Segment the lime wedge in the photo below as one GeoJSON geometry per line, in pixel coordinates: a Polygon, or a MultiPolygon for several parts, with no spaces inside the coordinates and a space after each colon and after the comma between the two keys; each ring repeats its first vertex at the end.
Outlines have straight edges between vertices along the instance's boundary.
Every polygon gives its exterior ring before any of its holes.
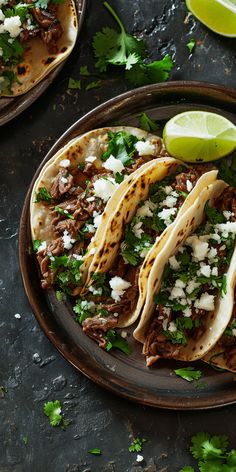
{"type": "Polygon", "coordinates": [[[215,32],[224,36],[236,37],[236,0],[186,0],[187,7],[193,14],[196,17],[204,24],[209,28],[215,32]]]}
{"type": "Polygon", "coordinates": [[[168,121],[164,128],[163,135],[164,143],[169,154],[174,157],[187,162],[197,162],[217,160],[233,152],[236,147],[236,126],[227,119],[217,114],[208,112],[198,111],[189,111],[177,115],[168,121]]]}

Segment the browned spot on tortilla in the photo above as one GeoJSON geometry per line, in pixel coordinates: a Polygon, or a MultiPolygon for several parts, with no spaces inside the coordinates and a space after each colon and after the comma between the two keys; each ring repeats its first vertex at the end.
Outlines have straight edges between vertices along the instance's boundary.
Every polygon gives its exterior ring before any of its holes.
{"type": "Polygon", "coordinates": [[[196,347],[193,347],[192,351],[195,351],[196,349],[196,347]]]}
{"type": "Polygon", "coordinates": [[[193,217],[190,223],[191,226],[194,224],[195,218],[193,217]]]}
{"type": "Polygon", "coordinates": [[[203,348],[202,344],[200,347],[200,350],[204,349],[203,348]]]}
{"type": "Polygon", "coordinates": [[[98,262],[95,262],[94,265],[94,267],[98,267],[98,262]]]}
{"type": "Polygon", "coordinates": [[[149,261],[149,265],[152,265],[154,263],[155,259],[156,258],[153,258],[149,261]]]}
{"type": "Polygon", "coordinates": [[[67,49],[67,47],[65,46],[61,49],[61,53],[64,53],[67,49]]]}
{"type": "Polygon", "coordinates": [[[24,76],[25,76],[27,72],[27,68],[29,71],[29,67],[28,69],[27,65],[18,65],[17,68],[17,75],[24,76]]]}
{"type": "Polygon", "coordinates": [[[54,57],[48,57],[45,61],[45,65],[51,64],[55,59],[54,57]]]}
{"type": "Polygon", "coordinates": [[[130,211],[127,211],[126,216],[127,219],[130,213],[130,211]]]}
{"type": "Polygon", "coordinates": [[[179,231],[177,235],[178,236],[182,236],[184,233],[183,229],[179,231]]]}
{"type": "Polygon", "coordinates": [[[145,189],[146,185],[145,186],[145,182],[142,182],[141,184],[141,188],[144,189],[145,189]]]}
{"type": "Polygon", "coordinates": [[[120,216],[120,212],[119,210],[116,214],[117,218],[118,217],[120,216]]]}
{"type": "Polygon", "coordinates": [[[116,242],[112,242],[110,245],[111,248],[114,248],[116,246],[116,242]]]}
{"type": "MultiPolygon", "coordinates": [[[[129,194],[126,194],[124,197],[125,200],[129,199],[129,194]]],[[[133,191],[133,193],[134,193],[134,192],[133,191]]],[[[131,193],[130,192],[130,194],[131,194],[131,193]]]]}
{"type": "Polygon", "coordinates": [[[180,244],[182,243],[182,239],[179,239],[176,244],[175,247],[175,248],[180,244]]]}
{"type": "Polygon", "coordinates": [[[105,250],[105,254],[107,254],[109,252],[109,248],[107,247],[105,250]]]}
{"type": "Polygon", "coordinates": [[[117,226],[117,222],[113,219],[113,221],[111,223],[111,231],[114,231],[115,230],[117,226]]]}

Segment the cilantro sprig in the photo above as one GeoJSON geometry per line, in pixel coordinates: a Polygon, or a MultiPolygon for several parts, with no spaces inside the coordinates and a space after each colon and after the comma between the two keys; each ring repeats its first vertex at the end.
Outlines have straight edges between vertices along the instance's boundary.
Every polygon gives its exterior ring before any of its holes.
{"type": "Polygon", "coordinates": [[[103,153],[102,158],[105,161],[112,155],[123,163],[124,167],[130,165],[134,163],[134,161],[132,158],[136,150],[134,145],[139,141],[137,137],[124,131],[114,132],[108,130],[108,147],[107,151],[103,153]]]}
{"type": "MultiPolygon", "coordinates": [[[[236,450],[227,451],[228,445],[228,437],[225,435],[219,435],[211,436],[209,433],[201,432],[192,437],[191,441],[192,443],[190,450],[195,460],[196,458],[198,465],[198,471],[203,472],[235,472],[236,468],[236,450]]],[[[196,469],[190,466],[185,466],[178,472],[195,472],[196,469]]]]}
{"type": "Polygon", "coordinates": [[[143,447],[143,443],[147,442],[146,441],[146,439],[142,438],[134,438],[131,444],[128,449],[130,453],[131,452],[141,452],[143,447]]]}
{"type": "Polygon", "coordinates": [[[106,336],[107,343],[106,348],[107,351],[109,351],[113,348],[116,348],[120,350],[127,355],[129,355],[132,353],[132,349],[131,347],[123,337],[118,334],[115,330],[108,330],[106,336]]]}
{"type": "Polygon", "coordinates": [[[55,400],[57,401],[50,401],[45,403],[44,406],[44,413],[49,419],[50,425],[54,427],[60,425],[62,421],[62,416],[61,414],[62,408],[61,404],[59,400],[55,400]]]}
{"type": "Polygon", "coordinates": [[[139,120],[139,127],[144,130],[148,132],[152,131],[156,131],[160,127],[156,120],[151,119],[145,112],[138,114],[139,120]]]}
{"type": "Polygon", "coordinates": [[[197,370],[193,367],[191,366],[187,366],[189,367],[186,367],[174,370],[175,374],[185,380],[189,382],[191,382],[195,380],[199,380],[201,378],[202,374],[203,373],[199,370],[197,370]]]}
{"type": "Polygon", "coordinates": [[[105,1],[103,4],[111,14],[119,27],[120,31],[118,32],[112,28],[108,27],[104,27],[101,31],[96,33],[93,38],[93,47],[96,60],[95,67],[101,72],[106,72],[109,65],[121,66],[125,72],[126,79],[132,84],[137,86],[152,83],[166,81],[174,64],[168,54],[162,60],[146,63],[147,55],[145,42],[127,33],[123,24],[117,14],[108,2],[105,1]]]}

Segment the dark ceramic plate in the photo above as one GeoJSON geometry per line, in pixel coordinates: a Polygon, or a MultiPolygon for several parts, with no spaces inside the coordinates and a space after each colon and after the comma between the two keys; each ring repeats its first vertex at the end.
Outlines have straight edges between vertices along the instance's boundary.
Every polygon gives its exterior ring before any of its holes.
{"type": "MultiPolygon", "coordinates": [[[[41,96],[44,92],[54,80],[61,70],[65,63],[67,59],[61,63],[48,75],[40,82],[34,87],[26,93],[22,95],[15,97],[0,97],[0,126],[10,121],[17,116],[31,105],[37,98],[41,96]]],[[[86,7],[86,0],[76,0],[75,2],[77,10],[78,21],[79,27],[79,32],[82,25],[86,7]]]]}
{"type": "MultiPolygon", "coordinates": [[[[84,335],[80,326],[72,319],[72,309],[69,303],[58,302],[53,291],[49,293],[42,290],[40,286],[40,279],[35,258],[31,253],[31,245],[29,221],[29,203],[32,186],[40,170],[40,168],[34,178],[26,198],[21,218],[19,251],[21,271],[26,292],[38,322],[48,337],[63,356],[81,372],[100,385],[119,395],[143,404],[170,409],[202,409],[218,407],[236,402],[236,390],[232,374],[219,372],[200,362],[196,365],[204,372],[200,383],[189,383],[175,376],[173,369],[182,364],[167,361],[158,363],[152,368],[146,368],[141,351],[141,345],[133,340],[130,332],[129,341],[133,347],[133,352],[132,356],[126,356],[118,351],[108,353],[99,348],[96,343],[84,335]]],[[[217,86],[204,83],[190,82],[174,82],[165,84],[144,87],[119,96],[105,103],[89,113],[74,124],[56,143],[46,157],[42,165],[58,150],[71,139],[91,129],[119,123],[129,125],[138,125],[137,115],[143,111],[148,112],[152,118],[165,121],[180,112],[193,109],[212,111],[223,115],[231,120],[236,124],[236,91],[217,86]]]]}

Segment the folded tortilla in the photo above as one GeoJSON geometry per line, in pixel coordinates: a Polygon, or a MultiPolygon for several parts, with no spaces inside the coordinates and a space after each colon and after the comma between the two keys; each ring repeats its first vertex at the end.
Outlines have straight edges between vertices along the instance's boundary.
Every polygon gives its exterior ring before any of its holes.
{"type": "Polygon", "coordinates": [[[224,198],[224,193],[228,186],[222,181],[216,181],[201,191],[195,202],[182,216],[173,228],[169,227],[165,234],[165,238],[159,240],[158,244],[160,250],[156,252],[156,258],[153,263],[148,282],[148,288],[146,300],[138,326],[134,331],[134,338],[144,344],[144,353],[147,359],[147,365],[151,365],[162,357],[185,361],[192,361],[202,358],[218,341],[230,321],[234,303],[234,289],[236,276],[235,269],[236,259],[235,240],[235,223],[226,221],[232,213],[227,210],[224,214],[225,223],[216,223],[213,227],[215,232],[212,238],[208,232],[205,204],[210,205],[214,208],[214,203],[219,197],[224,198]],[[223,275],[218,273],[218,263],[214,262],[214,272],[207,255],[224,258],[228,245],[227,236],[233,245],[232,254],[226,256],[229,258],[226,271],[223,275]],[[196,277],[190,280],[190,263],[197,264],[194,270],[198,270],[198,275],[200,282],[196,283],[196,277]],[[209,276],[215,280],[213,287],[213,295],[209,295],[206,288],[210,282],[209,276]],[[181,259],[183,253],[189,257],[185,263],[186,278],[184,277],[181,259]],[[175,281],[173,287],[168,287],[168,280],[175,281]],[[221,292],[217,288],[217,283],[221,283],[221,292]],[[199,250],[203,251],[200,256],[199,250]],[[199,235],[196,231],[201,231],[199,235]],[[219,251],[223,251],[222,256],[219,251]],[[187,255],[191,252],[191,256],[187,255]]]}

